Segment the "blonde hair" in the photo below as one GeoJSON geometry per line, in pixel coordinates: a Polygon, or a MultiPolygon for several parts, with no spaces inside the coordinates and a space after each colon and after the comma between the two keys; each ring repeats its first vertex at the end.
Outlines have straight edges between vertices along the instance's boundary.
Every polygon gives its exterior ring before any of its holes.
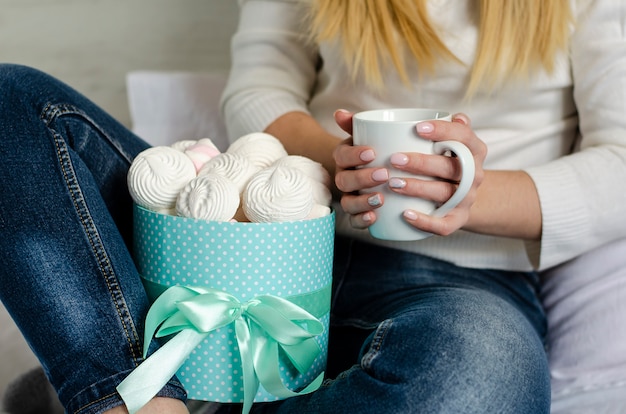
{"type": "MultiPolygon", "coordinates": [[[[427,0],[314,0],[312,5],[311,24],[312,34],[316,42],[340,40],[344,56],[354,78],[362,73],[369,84],[378,87],[382,85],[382,71],[387,69],[390,61],[403,80],[408,83],[404,51],[408,51],[426,73],[432,73],[441,59],[460,62],[440,39],[428,16],[427,0]]],[[[567,49],[571,16],[568,0],[476,0],[479,10],[479,40],[468,86],[468,94],[472,94],[481,88],[495,89],[503,80],[515,77],[526,78],[536,69],[543,68],[549,72],[554,69],[554,59],[557,52],[567,49]]]]}

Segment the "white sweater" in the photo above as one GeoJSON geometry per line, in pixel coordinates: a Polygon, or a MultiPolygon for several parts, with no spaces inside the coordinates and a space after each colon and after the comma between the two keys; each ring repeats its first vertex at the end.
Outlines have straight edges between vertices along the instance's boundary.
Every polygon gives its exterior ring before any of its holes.
{"type": "Polygon", "coordinates": [[[470,101],[463,100],[469,68],[473,60],[477,37],[472,0],[430,0],[429,5],[432,18],[445,45],[466,64],[446,63],[433,76],[425,75],[419,83],[417,66],[408,69],[415,77],[414,88],[407,88],[394,72],[385,79],[386,92],[381,95],[373,94],[362,85],[352,86],[338,48],[328,44],[319,47],[307,43],[302,24],[303,0],[240,0],[241,12],[239,27],[232,41],[232,72],[222,99],[223,111],[231,140],[250,132],[264,130],[273,120],[290,111],[308,112],[330,131],[340,136],[346,135],[333,123],[333,112],[339,108],[355,111],[391,107],[427,107],[468,114],[476,133],[489,147],[484,169],[525,170],[534,180],[541,203],[543,226],[541,243],[487,236],[461,231],[447,237],[432,237],[418,242],[391,242],[372,239],[366,231],[353,230],[339,210],[337,231],[376,243],[451,261],[461,266],[513,270],[545,269],[626,235],[626,174],[626,0],[572,0],[576,24],[571,33],[569,54],[559,55],[553,74],[539,73],[526,83],[511,84],[495,95],[478,95],[470,101]],[[315,70],[320,55],[324,66],[315,70]]]}

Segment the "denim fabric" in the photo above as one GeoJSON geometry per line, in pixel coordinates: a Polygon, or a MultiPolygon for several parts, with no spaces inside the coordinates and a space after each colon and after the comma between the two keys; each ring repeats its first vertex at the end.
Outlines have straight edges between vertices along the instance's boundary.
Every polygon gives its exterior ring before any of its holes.
{"type": "MultiPolygon", "coordinates": [[[[114,388],[141,361],[143,324],[148,302],[127,246],[130,241],[132,216],[131,201],[126,188],[126,174],[133,156],[149,146],[74,90],[39,71],[17,65],[0,65],[0,249],[2,260],[0,268],[0,299],[13,317],[40,361],[69,413],[98,413],[122,403],[114,388]]],[[[186,394],[175,378],[159,394],[184,399],[186,394]]]]}
{"type": "Polygon", "coordinates": [[[545,318],[537,296],[538,280],[537,274],[459,268],[449,263],[408,253],[338,238],[335,261],[335,288],[329,361],[329,371],[342,373],[314,393],[274,403],[258,404],[254,409],[254,413],[429,413],[548,413],[550,405],[550,382],[543,340],[546,330],[545,318]]]}

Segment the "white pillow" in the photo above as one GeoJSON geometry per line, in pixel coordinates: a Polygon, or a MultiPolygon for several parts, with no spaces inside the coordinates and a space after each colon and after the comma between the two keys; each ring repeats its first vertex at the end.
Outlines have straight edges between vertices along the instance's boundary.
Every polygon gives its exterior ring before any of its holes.
{"type": "Polygon", "coordinates": [[[229,146],[225,128],[220,116],[219,101],[228,76],[222,73],[169,72],[155,71],[135,71],[128,74],[126,80],[132,128],[135,133],[153,145],[167,145],[180,140],[211,138],[216,146],[223,151],[229,146]]]}
{"type": "Polygon", "coordinates": [[[609,413],[626,412],[626,238],[601,247],[565,264],[548,271],[543,275],[542,298],[548,321],[548,351],[552,378],[553,396],[553,413],[609,413]]]}

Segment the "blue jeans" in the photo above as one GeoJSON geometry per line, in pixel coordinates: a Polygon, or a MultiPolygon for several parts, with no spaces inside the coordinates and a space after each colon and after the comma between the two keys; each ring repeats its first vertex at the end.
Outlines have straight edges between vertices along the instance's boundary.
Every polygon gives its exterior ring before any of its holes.
{"type": "MultiPolygon", "coordinates": [[[[0,258],[0,299],[14,319],[41,363],[69,413],[98,413],[122,403],[115,389],[119,382],[142,361],[143,319],[149,304],[127,246],[132,235],[131,200],[126,189],[126,173],[134,156],[149,146],[86,99],[65,85],[38,71],[16,65],[0,65],[0,258]]],[[[159,395],[185,399],[185,390],[173,379],[159,395]]]]}
{"type": "MultiPolygon", "coordinates": [[[[2,156],[0,190],[0,252],[4,266],[0,268],[0,297],[38,356],[69,413],[98,413],[121,403],[114,387],[140,362],[142,327],[148,302],[128,249],[130,238],[131,201],[126,190],[126,173],[133,157],[148,146],[83,97],[52,78],[26,67],[0,65],[0,152],[2,156]]],[[[253,411],[273,413],[443,413],[548,413],[550,400],[549,376],[542,338],[545,333],[545,319],[537,297],[537,274],[460,268],[445,262],[349,240],[339,237],[336,244],[329,371],[330,379],[315,393],[274,403],[256,404],[253,411]]],[[[184,399],[184,390],[174,378],[158,395],[184,399]]]]}
{"type": "Polygon", "coordinates": [[[550,405],[550,385],[547,361],[542,341],[546,328],[545,318],[537,296],[538,274],[460,268],[447,262],[338,237],[335,255],[334,282],[335,286],[331,318],[332,325],[329,348],[329,370],[339,375],[314,393],[280,402],[258,405],[254,413],[447,413],[548,413],[550,405]]]}

